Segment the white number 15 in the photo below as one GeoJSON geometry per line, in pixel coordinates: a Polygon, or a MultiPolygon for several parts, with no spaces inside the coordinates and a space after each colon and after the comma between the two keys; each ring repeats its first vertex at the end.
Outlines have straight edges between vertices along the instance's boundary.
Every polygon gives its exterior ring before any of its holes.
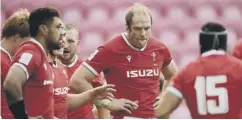
{"type": "Polygon", "coordinates": [[[218,75],[216,76],[206,76],[208,77],[200,76],[196,77],[196,79],[194,87],[196,91],[197,106],[198,112],[200,115],[213,114],[223,114],[227,113],[229,109],[228,102],[228,92],[226,88],[222,87],[216,87],[217,84],[226,83],[227,81],[227,76],[225,75],[218,75]],[[213,99],[207,100],[206,96],[207,97],[218,97],[218,103],[215,102],[217,101],[213,99]]]}

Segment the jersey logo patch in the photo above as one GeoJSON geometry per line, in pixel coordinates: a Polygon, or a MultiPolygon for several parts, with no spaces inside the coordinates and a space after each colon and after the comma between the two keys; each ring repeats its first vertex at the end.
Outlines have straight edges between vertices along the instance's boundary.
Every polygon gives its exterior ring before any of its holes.
{"type": "Polygon", "coordinates": [[[66,78],[68,78],[67,73],[64,69],[63,72],[66,78]]]}
{"type": "Polygon", "coordinates": [[[127,60],[130,62],[132,57],[133,56],[130,55],[126,56],[127,60]]]}
{"type": "Polygon", "coordinates": [[[156,53],[154,52],[153,51],[151,55],[153,58],[153,62],[157,61],[156,60],[156,53]]]}
{"type": "Polygon", "coordinates": [[[31,60],[33,56],[31,53],[23,53],[20,58],[19,61],[20,63],[24,63],[22,64],[28,65],[31,60]]]}

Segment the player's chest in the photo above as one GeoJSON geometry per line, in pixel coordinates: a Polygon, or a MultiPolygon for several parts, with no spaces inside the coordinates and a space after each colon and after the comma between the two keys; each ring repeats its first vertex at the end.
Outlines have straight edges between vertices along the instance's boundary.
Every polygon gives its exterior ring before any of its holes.
{"type": "Polygon", "coordinates": [[[157,68],[161,68],[163,63],[164,59],[163,55],[159,54],[159,52],[157,51],[153,51],[149,52],[128,52],[118,53],[115,57],[115,59],[114,66],[129,67],[137,67],[157,68]]]}
{"type": "Polygon", "coordinates": [[[70,81],[71,78],[74,73],[79,66],[75,66],[71,67],[67,67],[66,69],[66,72],[68,77],[68,81],[70,81]]]}
{"type": "Polygon", "coordinates": [[[57,97],[61,95],[65,95],[64,96],[68,93],[69,89],[68,86],[67,88],[69,82],[68,77],[66,70],[67,69],[56,68],[54,68],[52,69],[54,74],[53,73],[54,79],[54,89],[53,87],[55,97],[57,97]]]}
{"type": "Polygon", "coordinates": [[[35,84],[39,84],[45,86],[52,86],[54,82],[53,79],[54,81],[54,76],[53,71],[50,64],[46,61],[47,62],[43,62],[40,67],[39,67],[37,71],[34,75],[32,79],[35,79],[33,80],[39,82],[35,84]]]}
{"type": "Polygon", "coordinates": [[[54,88],[58,88],[67,87],[69,82],[67,73],[65,69],[53,68],[52,68],[54,80],[54,88]]]}

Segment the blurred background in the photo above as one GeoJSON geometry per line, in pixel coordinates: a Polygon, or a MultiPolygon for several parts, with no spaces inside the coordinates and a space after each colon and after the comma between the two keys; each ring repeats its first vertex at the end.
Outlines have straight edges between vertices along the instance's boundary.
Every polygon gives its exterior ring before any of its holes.
{"type": "Polygon", "coordinates": [[[20,8],[26,8],[30,11],[38,7],[49,6],[55,7],[61,12],[64,23],[71,23],[75,25],[79,28],[81,42],[79,51],[79,55],[84,58],[94,51],[98,46],[111,39],[114,35],[118,35],[123,32],[125,32],[125,26],[124,17],[127,7],[132,5],[135,2],[140,2],[148,6],[151,10],[154,21],[152,35],[164,42],[170,49],[179,68],[183,66],[193,59],[199,54],[198,39],[198,32],[202,24],[209,21],[217,21],[225,25],[228,31],[229,51],[231,50],[238,39],[242,36],[241,32],[242,8],[242,0],[2,0],[1,19],[2,25],[7,17],[8,18],[12,13],[20,8]]]}
{"type": "MultiPolygon", "coordinates": [[[[1,19],[2,26],[5,20],[5,19],[9,17],[12,13],[20,8],[26,8],[30,11],[36,8],[46,6],[51,6],[56,8],[61,12],[63,21],[66,23],[72,23],[79,28],[81,42],[79,52],[80,57],[86,58],[88,56],[100,45],[111,39],[113,36],[118,35],[125,31],[125,26],[124,17],[127,7],[132,5],[135,2],[141,2],[149,7],[153,16],[154,23],[152,32],[153,36],[164,42],[169,47],[178,66],[178,67],[182,67],[199,55],[198,34],[201,25],[209,21],[216,21],[221,23],[227,27],[228,37],[228,42],[229,46],[227,50],[231,51],[235,44],[242,36],[242,28],[241,24],[242,16],[242,0],[2,0],[1,19]]],[[[187,118],[188,114],[186,107],[179,107],[173,118],[187,118]]]]}

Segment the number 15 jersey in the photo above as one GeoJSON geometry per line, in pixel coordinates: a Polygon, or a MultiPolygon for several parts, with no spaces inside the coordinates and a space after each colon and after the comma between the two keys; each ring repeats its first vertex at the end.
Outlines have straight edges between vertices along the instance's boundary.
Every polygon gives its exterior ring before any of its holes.
{"type": "Polygon", "coordinates": [[[168,88],[169,91],[174,93],[178,97],[186,99],[188,107],[191,113],[192,118],[199,119],[215,119],[224,118],[222,119],[231,118],[242,118],[242,93],[242,62],[231,56],[227,55],[222,51],[217,51],[213,50],[202,54],[201,57],[194,61],[189,64],[182,70],[173,78],[174,82],[172,86],[168,88]]]}

